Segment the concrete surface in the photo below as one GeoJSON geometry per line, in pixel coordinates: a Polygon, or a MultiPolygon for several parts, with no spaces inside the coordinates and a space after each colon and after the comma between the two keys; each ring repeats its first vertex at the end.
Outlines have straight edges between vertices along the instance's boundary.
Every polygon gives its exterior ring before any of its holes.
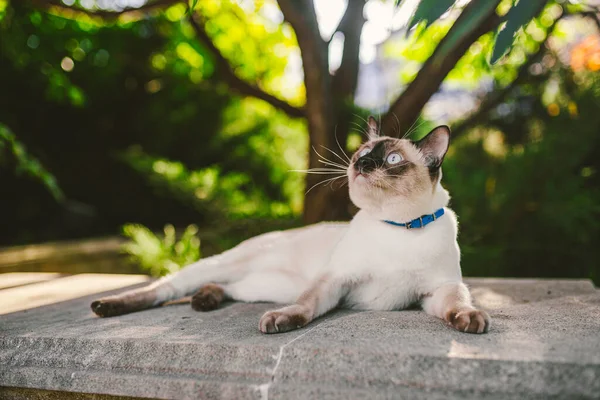
{"type": "Polygon", "coordinates": [[[18,388],[0,387],[1,400],[141,400],[147,398],[135,397],[115,396],[100,394],[94,394],[78,393],[59,391],[52,391],[37,389],[18,388]]]}
{"type": "Polygon", "coordinates": [[[470,335],[457,332],[419,310],[396,312],[362,312],[336,311],[301,330],[277,335],[262,335],[257,328],[259,316],[274,305],[231,303],[211,313],[196,313],[187,305],[170,306],[110,319],[98,319],[88,308],[95,295],[14,313],[0,317],[0,387],[0,398],[57,398],[44,395],[46,390],[119,396],[178,399],[344,399],[355,398],[378,399],[398,398],[417,399],[503,399],[600,398],[600,293],[588,281],[472,279],[470,283],[478,299],[491,312],[492,329],[487,335],[470,335]],[[33,388],[36,397],[21,394],[33,388]]]}

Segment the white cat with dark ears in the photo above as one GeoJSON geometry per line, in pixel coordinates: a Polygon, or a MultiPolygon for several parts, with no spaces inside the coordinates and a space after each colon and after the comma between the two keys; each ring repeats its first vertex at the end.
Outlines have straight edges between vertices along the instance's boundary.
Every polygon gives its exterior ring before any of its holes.
{"type": "Polygon", "coordinates": [[[441,166],[449,145],[450,129],[440,125],[418,142],[379,135],[376,121],[371,116],[368,123],[368,139],[349,160],[346,172],[351,200],[360,209],[350,223],[323,223],[286,231],[269,233],[252,238],[219,255],[203,259],[146,287],[94,301],[91,308],[98,316],[109,317],[153,307],[194,294],[191,300],[193,309],[204,311],[216,309],[224,299],[249,302],[263,301],[292,304],[263,314],[258,325],[262,333],[284,332],[300,328],[336,307],[364,310],[400,310],[419,302],[426,313],[441,318],[458,330],[471,333],[486,333],[490,326],[489,315],[473,306],[470,293],[462,281],[456,216],[448,207],[449,194],[441,185],[441,166]]]}

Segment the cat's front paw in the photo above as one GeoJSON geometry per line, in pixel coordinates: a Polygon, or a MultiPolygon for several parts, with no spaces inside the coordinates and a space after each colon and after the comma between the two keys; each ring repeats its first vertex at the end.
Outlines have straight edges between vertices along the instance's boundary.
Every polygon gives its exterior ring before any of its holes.
{"type": "Polygon", "coordinates": [[[489,315],[485,312],[480,310],[470,309],[472,310],[466,310],[451,312],[448,319],[449,323],[456,329],[462,332],[479,334],[488,332],[491,322],[489,315]]]}
{"type": "Polygon", "coordinates": [[[309,321],[307,311],[302,307],[294,304],[293,306],[285,307],[281,309],[267,312],[261,317],[259,324],[259,330],[263,333],[280,333],[298,329],[306,325],[309,321]]]}

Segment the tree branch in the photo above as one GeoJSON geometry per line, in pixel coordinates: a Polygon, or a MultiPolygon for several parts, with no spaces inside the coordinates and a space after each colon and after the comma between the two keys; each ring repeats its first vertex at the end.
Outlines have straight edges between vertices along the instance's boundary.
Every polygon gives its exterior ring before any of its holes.
{"type": "Polygon", "coordinates": [[[556,18],[548,28],[545,38],[540,42],[538,50],[529,56],[527,60],[519,67],[516,78],[509,84],[501,89],[493,90],[490,93],[481,103],[477,110],[462,121],[453,125],[452,134],[454,140],[468,131],[468,129],[482,122],[490,111],[506,99],[506,98],[513,90],[517,86],[523,82],[529,75],[529,70],[532,65],[538,62],[547,49],[546,45],[553,33],[559,21],[565,17],[578,14],[586,16],[585,12],[571,14],[564,12],[556,18]]]}
{"type": "MultiPolygon", "coordinates": [[[[332,87],[332,78],[329,71],[327,44],[320,36],[313,0],[278,0],[279,6],[286,20],[294,29],[302,57],[306,95],[306,108],[308,128],[311,145],[318,149],[322,146],[333,148],[335,144],[335,121],[336,107],[332,87]]],[[[315,190],[310,190],[317,182],[318,175],[306,174],[306,187],[308,191],[305,198],[304,223],[312,223],[333,218],[331,211],[336,208],[330,206],[335,202],[332,191],[324,187],[315,187],[315,190]]],[[[309,149],[309,167],[313,168],[320,165],[317,154],[309,149]]]]}
{"type": "MultiPolygon", "coordinates": [[[[415,78],[393,104],[382,120],[382,130],[388,135],[392,135],[394,126],[398,126],[398,133],[401,137],[416,120],[424,106],[430,98],[439,88],[446,76],[475,41],[484,34],[498,27],[501,21],[499,16],[493,10],[478,27],[463,35],[452,51],[443,56],[440,51],[448,35],[439,44],[432,55],[425,63],[415,78]]],[[[482,2],[472,1],[467,5],[450,30],[449,34],[461,26],[462,20],[468,17],[469,13],[467,12],[470,7],[477,7],[482,2]]]]}
{"type": "Polygon", "coordinates": [[[303,109],[295,107],[284,101],[264,91],[258,87],[240,78],[236,75],[229,62],[215,45],[206,31],[204,22],[199,14],[195,13],[189,17],[189,21],[194,29],[198,39],[213,55],[218,70],[221,74],[223,79],[227,82],[230,87],[241,94],[257,98],[262,100],[281,110],[292,117],[305,117],[305,113],[303,109]]]}
{"type": "Polygon", "coordinates": [[[363,13],[365,2],[364,0],[349,1],[347,9],[337,29],[340,32],[344,35],[344,43],[341,63],[333,78],[332,84],[335,96],[343,101],[354,95],[356,88],[358,79],[359,59],[360,39],[362,30],[365,20],[363,13]]]}
{"type": "Polygon", "coordinates": [[[329,109],[331,93],[327,44],[320,36],[313,0],[277,0],[286,21],[293,27],[301,51],[307,96],[307,112],[311,114],[309,107],[313,110],[315,116],[323,111],[329,109]]]}
{"type": "Polygon", "coordinates": [[[306,110],[312,143],[327,143],[314,135],[320,135],[324,132],[330,132],[331,124],[332,108],[331,79],[328,68],[328,61],[327,46],[320,36],[313,0],[278,0],[279,6],[286,20],[294,29],[302,57],[306,95],[306,110]]]}

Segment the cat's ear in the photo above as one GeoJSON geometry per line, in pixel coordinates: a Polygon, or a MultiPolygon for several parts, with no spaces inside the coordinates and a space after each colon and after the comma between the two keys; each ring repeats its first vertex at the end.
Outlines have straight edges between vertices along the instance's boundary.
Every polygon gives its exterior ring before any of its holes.
{"type": "Polygon", "coordinates": [[[432,168],[439,168],[442,163],[449,146],[450,136],[450,130],[448,126],[443,125],[435,128],[423,138],[419,141],[415,143],[416,147],[419,148],[424,158],[425,166],[432,168]]]}
{"type": "Polygon", "coordinates": [[[368,136],[369,140],[373,140],[379,137],[379,128],[378,124],[376,120],[373,116],[369,116],[368,119],[368,136]]]}

